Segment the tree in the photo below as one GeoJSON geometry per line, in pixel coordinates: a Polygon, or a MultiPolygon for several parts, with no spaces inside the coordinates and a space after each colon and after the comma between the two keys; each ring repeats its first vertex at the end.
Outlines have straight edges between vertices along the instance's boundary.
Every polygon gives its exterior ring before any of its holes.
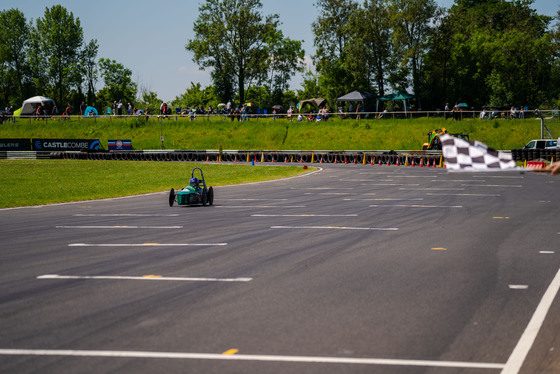
{"type": "Polygon", "coordinates": [[[305,69],[304,60],[304,51],[302,48],[302,42],[285,38],[280,30],[270,31],[267,42],[268,49],[267,54],[268,55],[267,64],[269,71],[269,76],[268,81],[269,87],[269,91],[272,96],[271,101],[275,103],[281,103],[283,99],[283,93],[289,89],[289,80],[297,71],[301,72],[305,69]]]}
{"type": "MultiPolygon", "coordinates": [[[[322,95],[331,100],[348,91],[353,88],[353,77],[346,65],[347,47],[352,39],[353,34],[349,31],[350,20],[358,5],[352,0],[318,0],[316,5],[319,9],[319,18],[312,24],[312,28],[314,35],[314,44],[316,52],[313,58],[318,75],[319,85],[322,91],[322,95]]],[[[360,44],[357,41],[355,45],[360,44]]]]}
{"type": "Polygon", "coordinates": [[[218,104],[218,99],[215,94],[215,90],[213,86],[209,86],[203,89],[200,83],[196,83],[191,82],[191,87],[187,89],[185,93],[175,98],[171,103],[172,105],[184,107],[196,107],[201,106],[205,107],[209,105],[216,107],[218,104]]]}
{"type": "Polygon", "coordinates": [[[124,103],[129,102],[133,102],[136,96],[137,87],[136,83],[132,81],[132,71],[116,61],[108,59],[102,58],[99,61],[100,73],[105,85],[98,93],[97,98],[100,105],[109,106],[115,101],[121,100],[124,103]]]}
{"type": "Polygon", "coordinates": [[[246,90],[253,84],[259,85],[266,81],[268,70],[268,57],[270,36],[276,32],[279,22],[276,14],[263,17],[260,11],[262,7],[260,0],[207,0],[199,6],[199,16],[194,25],[195,38],[188,41],[185,47],[187,51],[194,52],[193,61],[199,65],[201,69],[212,68],[211,76],[220,98],[224,101],[232,98],[235,92],[233,87],[237,86],[237,92],[241,102],[245,101],[246,90]]]}
{"type": "Polygon", "coordinates": [[[28,65],[26,59],[27,47],[29,42],[30,32],[30,28],[23,13],[16,9],[5,10],[0,12],[0,88],[3,101],[7,103],[12,102],[22,102],[24,98],[24,94],[25,80],[28,75],[28,65]]]}
{"type": "Polygon", "coordinates": [[[98,71],[97,64],[96,60],[99,46],[97,40],[93,39],[87,44],[83,50],[81,61],[82,71],[85,79],[86,87],[86,93],[87,101],[90,105],[94,105],[95,95],[95,87],[97,82],[98,76],[98,71]]]}
{"type": "Polygon", "coordinates": [[[431,23],[434,15],[437,10],[437,6],[434,0],[391,0],[391,13],[393,17],[393,39],[395,48],[395,52],[401,56],[401,67],[408,67],[412,80],[412,86],[415,93],[420,90],[420,71],[422,67],[422,59],[426,51],[427,43],[432,31],[431,23]]]}
{"type": "Polygon", "coordinates": [[[436,31],[429,40],[429,50],[425,56],[427,62],[423,67],[424,89],[423,95],[429,98],[433,106],[438,93],[447,95],[439,98],[448,102],[467,101],[471,106],[480,107],[484,105],[503,106],[537,106],[548,101],[553,90],[548,84],[554,80],[553,68],[554,64],[553,44],[550,39],[552,34],[547,31],[551,18],[539,15],[530,7],[532,1],[520,1],[492,0],[488,1],[468,0],[459,0],[450,10],[435,23],[436,31]]]}
{"type": "Polygon", "coordinates": [[[45,9],[44,17],[36,20],[36,27],[33,33],[35,41],[32,46],[36,49],[34,52],[35,66],[35,74],[41,83],[46,85],[45,89],[60,103],[67,102],[70,98],[72,89],[78,89],[82,81],[80,66],[80,59],[83,46],[83,32],[79,18],[74,18],[73,14],[60,5],[45,9]]]}
{"type": "Polygon", "coordinates": [[[385,93],[385,87],[386,77],[392,69],[393,60],[392,53],[391,35],[392,33],[390,12],[388,7],[387,0],[365,0],[362,7],[357,9],[351,19],[353,38],[355,42],[350,44],[352,47],[348,49],[349,66],[355,71],[363,71],[362,76],[357,75],[356,79],[367,79],[367,86],[359,87],[359,81],[355,83],[356,88],[372,91],[370,88],[375,84],[377,93],[382,97],[385,93]]]}

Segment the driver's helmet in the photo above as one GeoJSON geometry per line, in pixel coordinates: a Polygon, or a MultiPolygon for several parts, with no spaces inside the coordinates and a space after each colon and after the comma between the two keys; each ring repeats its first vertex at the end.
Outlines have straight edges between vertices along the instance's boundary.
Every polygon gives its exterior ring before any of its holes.
{"type": "Polygon", "coordinates": [[[199,182],[198,178],[194,177],[190,179],[189,184],[191,186],[195,188],[198,188],[199,186],[199,182]]]}

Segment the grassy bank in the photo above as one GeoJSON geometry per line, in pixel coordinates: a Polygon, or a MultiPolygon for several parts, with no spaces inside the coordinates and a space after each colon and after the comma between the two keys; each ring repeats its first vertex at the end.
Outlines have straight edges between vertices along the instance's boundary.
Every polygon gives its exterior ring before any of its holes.
{"type": "Polygon", "coordinates": [[[136,162],[69,160],[0,160],[0,208],[36,205],[126,196],[168,190],[172,188],[184,188],[188,183],[192,168],[201,166],[208,186],[218,186],[268,180],[292,176],[304,173],[301,167],[240,166],[209,164],[200,165],[190,163],[136,162]]]}
{"type": "MultiPolygon", "coordinates": [[[[421,144],[427,140],[427,132],[444,126],[450,132],[464,132],[469,134],[471,139],[481,141],[494,148],[501,149],[520,148],[532,139],[540,137],[540,121],[534,119],[514,120],[491,120],[465,119],[460,122],[435,118],[366,120],[336,119],[326,122],[290,122],[285,119],[254,119],[244,122],[232,122],[228,119],[199,117],[196,121],[173,116],[167,119],[153,117],[148,120],[133,118],[112,118],[84,119],[74,118],[69,121],[20,119],[14,123],[0,124],[0,138],[97,138],[106,148],[108,139],[131,139],[134,149],[161,149],[160,135],[164,136],[165,149],[218,149],[221,143],[224,149],[253,150],[406,150],[421,149],[421,144]]],[[[560,120],[550,120],[545,122],[555,138],[560,136],[560,120]]]]}

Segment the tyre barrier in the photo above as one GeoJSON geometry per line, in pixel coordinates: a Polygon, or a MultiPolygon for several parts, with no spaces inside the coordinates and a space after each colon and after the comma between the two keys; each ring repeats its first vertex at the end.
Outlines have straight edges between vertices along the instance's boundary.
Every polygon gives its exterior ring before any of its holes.
{"type": "MultiPolygon", "coordinates": [[[[286,162],[295,163],[336,163],[404,166],[407,161],[409,165],[429,167],[439,166],[441,156],[437,154],[424,155],[420,154],[408,154],[392,152],[309,152],[265,152],[261,151],[235,152],[225,152],[220,155],[216,152],[194,151],[125,151],[121,152],[117,151],[83,152],[69,151],[67,152],[54,152],[46,154],[45,157],[65,159],[111,160],[128,161],[156,161],[179,162],[255,162],[282,163],[286,162]]],[[[560,150],[527,150],[517,149],[512,151],[512,158],[517,161],[541,158],[558,160],[560,156],[560,150]]]]}

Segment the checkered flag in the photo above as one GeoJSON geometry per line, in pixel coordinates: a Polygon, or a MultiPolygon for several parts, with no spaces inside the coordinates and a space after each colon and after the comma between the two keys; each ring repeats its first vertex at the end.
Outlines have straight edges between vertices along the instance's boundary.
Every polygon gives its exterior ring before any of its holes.
{"type": "Polygon", "coordinates": [[[443,156],[446,162],[446,167],[450,170],[473,171],[494,171],[510,169],[516,169],[516,165],[512,158],[511,154],[497,151],[477,141],[471,142],[456,138],[448,134],[439,135],[440,140],[442,144],[443,156]]]}

